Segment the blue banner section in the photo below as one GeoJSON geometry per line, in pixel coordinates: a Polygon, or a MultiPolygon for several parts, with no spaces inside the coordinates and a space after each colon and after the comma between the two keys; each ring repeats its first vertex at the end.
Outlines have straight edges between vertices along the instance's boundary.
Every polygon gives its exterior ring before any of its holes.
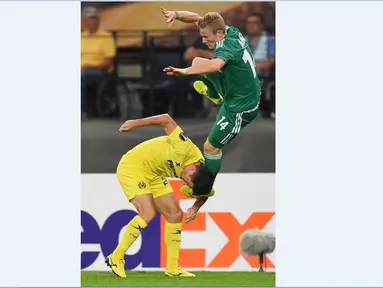
{"type": "MultiPolygon", "coordinates": [[[[103,257],[107,257],[116,247],[118,243],[121,230],[125,231],[125,226],[138,214],[131,210],[119,210],[110,215],[102,226],[102,228],[92,215],[85,211],[81,211],[81,223],[82,227],[81,240],[81,244],[100,244],[101,251],[89,251],[81,253],[81,269],[85,269],[94,263],[101,252],[103,257]]],[[[142,263],[142,267],[160,267],[160,260],[161,254],[160,250],[161,240],[161,234],[160,215],[158,214],[154,220],[145,228],[140,237],[142,242],[139,251],[133,255],[125,255],[126,269],[130,270],[135,268],[142,263]]]]}

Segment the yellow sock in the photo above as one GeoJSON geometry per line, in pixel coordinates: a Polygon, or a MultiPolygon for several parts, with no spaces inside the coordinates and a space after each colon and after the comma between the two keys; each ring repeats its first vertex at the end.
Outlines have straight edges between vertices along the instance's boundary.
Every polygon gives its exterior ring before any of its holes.
{"type": "Polygon", "coordinates": [[[179,265],[178,261],[179,259],[179,255],[181,243],[181,235],[182,223],[172,223],[166,222],[165,225],[165,241],[167,248],[167,270],[172,271],[177,270],[179,265]]]}
{"type": "Polygon", "coordinates": [[[126,230],[119,243],[117,247],[113,253],[113,257],[115,257],[118,259],[123,259],[126,252],[139,236],[144,228],[148,225],[147,224],[139,215],[137,215],[130,221],[126,227],[126,230]]]}

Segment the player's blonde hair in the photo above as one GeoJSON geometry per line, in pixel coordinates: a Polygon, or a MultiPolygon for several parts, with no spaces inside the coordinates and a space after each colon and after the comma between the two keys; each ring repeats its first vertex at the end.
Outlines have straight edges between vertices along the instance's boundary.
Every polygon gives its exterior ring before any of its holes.
{"type": "Polygon", "coordinates": [[[209,27],[215,35],[216,32],[220,30],[225,33],[225,22],[223,18],[219,13],[215,12],[209,12],[202,18],[198,21],[198,27],[203,29],[204,28],[209,27]]]}

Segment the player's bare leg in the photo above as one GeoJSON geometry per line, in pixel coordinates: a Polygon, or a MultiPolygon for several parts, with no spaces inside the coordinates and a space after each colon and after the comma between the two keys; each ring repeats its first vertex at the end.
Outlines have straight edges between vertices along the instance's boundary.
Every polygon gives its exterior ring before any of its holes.
{"type": "Polygon", "coordinates": [[[215,175],[217,175],[221,168],[222,164],[222,150],[213,146],[209,141],[208,138],[204,144],[204,146],[205,166],[215,175]]]}
{"type": "Polygon", "coordinates": [[[179,265],[179,255],[181,243],[182,221],[183,216],[183,212],[178,203],[173,193],[169,193],[158,197],[154,200],[157,210],[164,216],[166,220],[165,227],[165,241],[167,248],[167,262],[165,276],[174,277],[195,277],[195,275],[186,271],[181,267],[179,265]]]}
{"type": "Polygon", "coordinates": [[[144,228],[155,218],[156,214],[156,210],[153,199],[152,194],[145,194],[134,197],[131,202],[135,207],[138,213],[138,215],[131,220],[126,227],[126,230],[120,241],[118,245],[112,254],[108,256],[105,262],[112,270],[116,275],[122,278],[126,278],[125,267],[125,262],[124,257],[126,252],[135,241],[140,235],[144,228]]]}

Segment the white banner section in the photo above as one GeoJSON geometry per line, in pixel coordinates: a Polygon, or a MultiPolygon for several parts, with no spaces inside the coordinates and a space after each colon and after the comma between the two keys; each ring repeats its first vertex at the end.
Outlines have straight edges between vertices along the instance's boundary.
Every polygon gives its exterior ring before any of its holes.
{"type": "MultiPolygon", "coordinates": [[[[260,174],[247,173],[245,174],[218,174],[215,185],[216,194],[202,207],[196,219],[191,223],[183,225],[180,259],[180,265],[189,270],[234,271],[242,271],[257,270],[259,266],[259,257],[244,257],[239,254],[239,237],[245,230],[254,228],[271,233],[275,233],[275,174],[260,174]]],[[[136,215],[134,207],[129,203],[114,174],[82,174],[82,186],[81,239],[82,243],[81,266],[83,270],[103,271],[108,269],[104,263],[105,258],[115,247],[124,230],[125,225],[136,215]]],[[[166,247],[163,233],[165,220],[159,216],[148,225],[143,233],[126,253],[126,264],[128,270],[159,270],[164,268],[166,264],[166,247]]],[[[183,182],[177,179],[169,179],[181,207],[184,211],[193,205],[194,199],[187,199],[178,191],[183,182]]],[[[266,257],[265,266],[267,271],[275,271],[275,252],[266,257]]]]}

